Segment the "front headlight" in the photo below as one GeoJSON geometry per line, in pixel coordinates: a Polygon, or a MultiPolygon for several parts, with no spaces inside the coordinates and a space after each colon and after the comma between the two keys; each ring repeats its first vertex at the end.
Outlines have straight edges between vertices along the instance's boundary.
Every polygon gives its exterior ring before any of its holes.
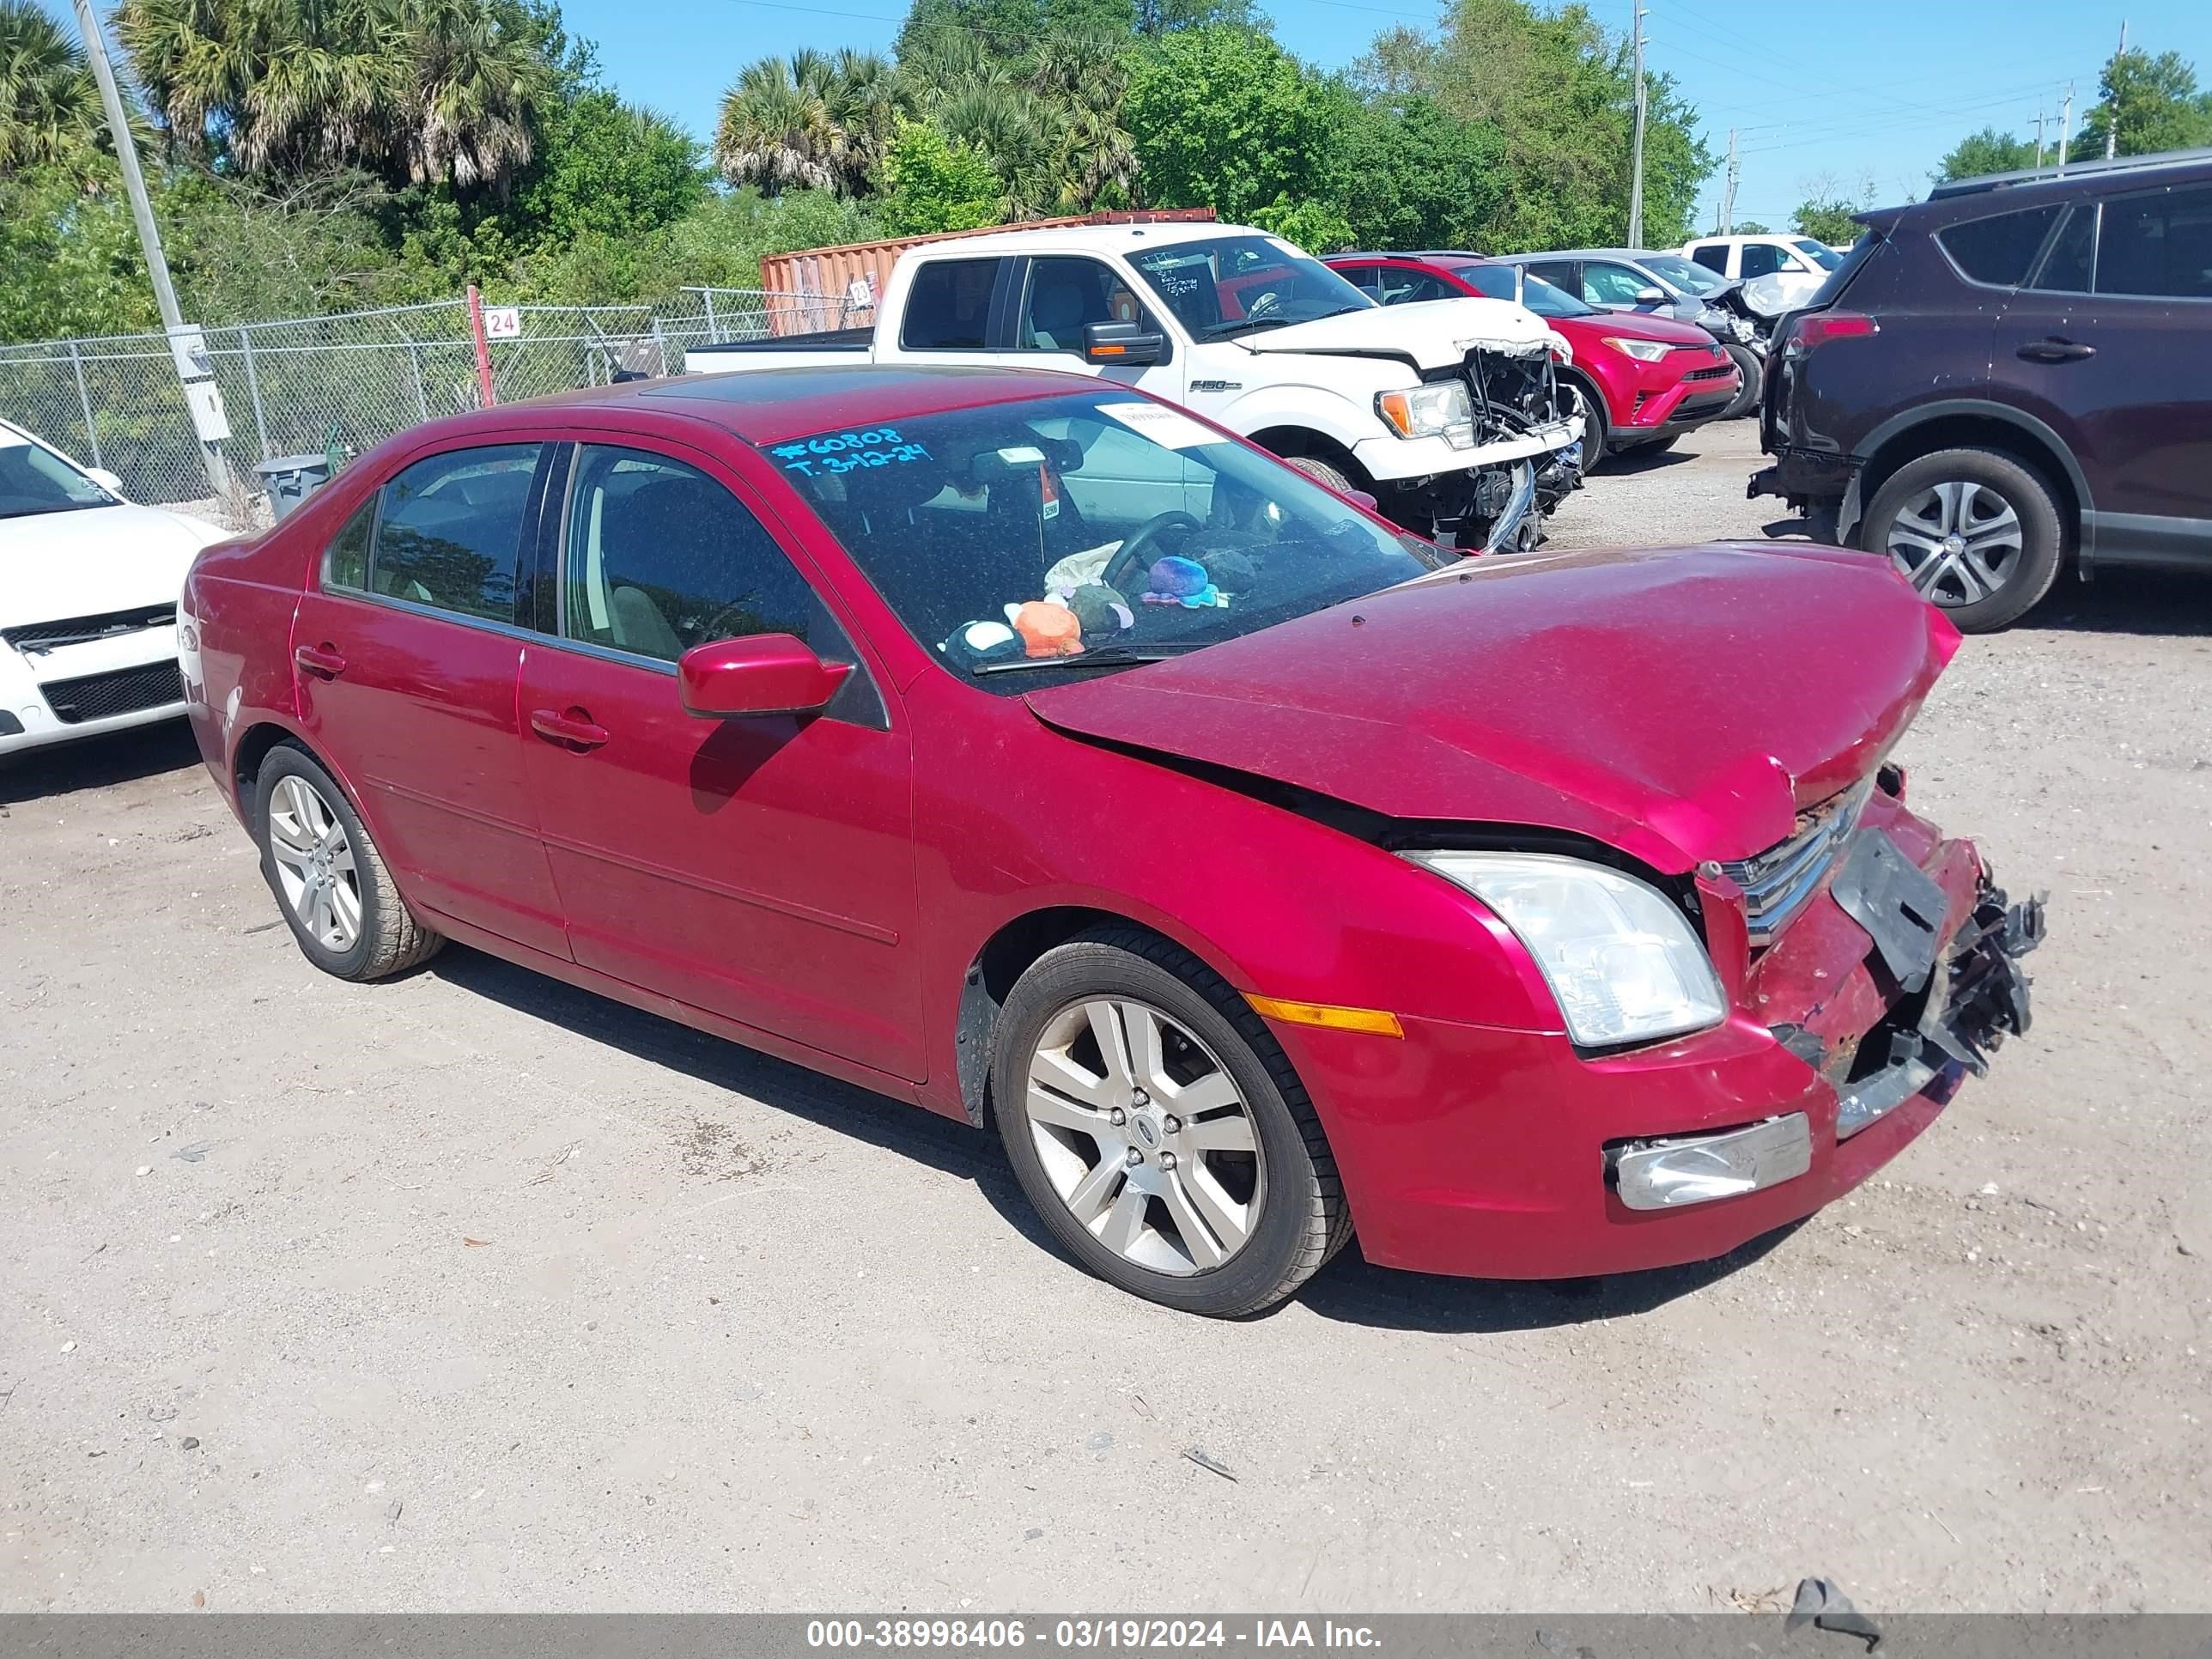
{"type": "Polygon", "coordinates": [[[1613,337],[1605,337],[1604,343],[1638,360],[1647,362],[1656,362],[1663,359],[1673,348],[1664,342],[1613,337]]]}
{"type": "Polygon", "coordinates": [[[1403,854],[1475,895],[1509,927],[1540,966],[1576,1043],[1590,1048],[1651,1041],[1714,1025],[1726,1015],[1725,998],[1710,958],[1680,910],[1650,884],[1615,869],[1565,856],[1442,850],[1403,854]]]}
{"type": "Polygon", "coordinates": [[[1472,429],[1472,408],[1467,386],[1455,380],[1425,385],[1410,390],[1386,392],[1377,396],[1376,406],[1379,416],[1402,437],[1412,438],[1450,434],[1454,428],[1472,429]]]}

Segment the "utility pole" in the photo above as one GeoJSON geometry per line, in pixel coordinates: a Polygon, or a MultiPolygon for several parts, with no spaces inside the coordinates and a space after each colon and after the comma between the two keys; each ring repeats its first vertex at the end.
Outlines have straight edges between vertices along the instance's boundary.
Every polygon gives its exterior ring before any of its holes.
{"type": "Polygon", "coordinates": [[[2035,168],[2039,173],[2045,163],[2045,129],[2046,118],[2045,112],[2039,107],[2036,118],[2037,126],[2035,168]]]}
{"type": "Polygon", "coordinates": [[[198,375],[186,373],[185,342],[198,332],[186,330],[174,292],[125,111],[91,0],[73,0],[84,48],[95,77],[162,322],[170,337],[209,477],[218,496],[227,492],[229,480],[204,410],[212,405],[213,425],[227,436],[219,393],[209,376],[204,344],[197,353],[198,375]]]}
{"type": "Polygon", "coordinates": [[[2061,177],[2064,175],[2070,146],[2072,111],[2075,94],[2074,82],[2069,82],[2063,105],[2060,143],[2057,157],[2057,173],[2061,177]]]}
{"type": "MultiPolygon", "coordinates": [[[[2116,158],[2118,118],[2117,98],[2107,108],[2107,130],[2106,140],[2105,158],[2108,161],[2116,158]]],[[[2124,57],[2126,52],[2127,25],[2124,18],[2120,29],[2118,56],[2124,57]]]]}
{"type": "Polygon", "coordinates": [[[1635,94],[1632,173],[1627,239],[1631,249],[1640,249],[1643,246],[1644,162],[1647,103],[1644,56],[1646,41],[1641,27],[1649,12],[1640,0],[1636,0],[1632,26],[1635,94]]]}
{"type": "Polygon", "coordinates": [[[1729,136],[1729,147],[1719,234],[1732,234],[1734,206],[1739,179],[1738,130],[1731,127],[1729,136]]]}

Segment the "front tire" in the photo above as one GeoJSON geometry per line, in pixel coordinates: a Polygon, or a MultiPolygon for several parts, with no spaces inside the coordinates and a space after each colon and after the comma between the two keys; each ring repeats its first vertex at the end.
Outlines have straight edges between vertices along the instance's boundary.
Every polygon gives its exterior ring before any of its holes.
{"type": "Polygon", "coordinates": [[[1348,495],[1357,488],[1345,472],[1328,461],[1308,456],[1291,456],[1284,458],[1285,464],[1340,495],[1348,495]]]}
{"type": "Polygon", "coordinates": [[[1723,410],[1718,419],[1730,419],[1756,412],[1759,407],[1764,388],[1765,362],[1760,356],[1739,342],[1722,342],[1723,349],[1739,370],[1741,382],[1737,395],[1723,410]]]}
{"type": "Polygon", "coordinates": [[[1926,455],[1897,470],[1875,494],[1857,537],[1862,548],[1887,554],[1918,591],[1941,607],[1962,633],[1997,631],[2017,620],[2043,599],[2057,579],[2064,556],[2064,520],[2052,489],[2039,474],[2007,455],[1983,448],[1957,448],[1926,455]]]}
{"type": "Polygon", "coordinates": [[[1602,398],[1579,380],[1570,380],[1565,386],[1573,400],[1574,412],[1583,416],[1585,428],[1582,441],[1583,473],[1589,475],[1608,456],[1609,422],[1602,398]]]}
{"type": "Polygon", "coordinates": [[[1327,1141],[1302,1085],[1258,1015],[1217,975],[1173,944],[1130,927],[1109,927],[1086,933],[1040,957],[1016,985],[1003,1007],[993,1052],[994,1115],[1018,1182],[1050,1232],[1085,1267],[1117,1287],[1179,1310],[1221,1318],[1255,1314],[1288,1297],[1350,1237],[1349,1213],[1327,1141]]]}
{"type": "Polygon", "coordinates": [[[302,953],[316,966],[339,978],[362,981],[398,973],[428,960],[445,943],[442,936],[420,924],[407,908],[370,834],[343,792],[322,766],[300,748],[280,743],[264,759],[256,780],[255,817],[263,872],[302,953]]]}

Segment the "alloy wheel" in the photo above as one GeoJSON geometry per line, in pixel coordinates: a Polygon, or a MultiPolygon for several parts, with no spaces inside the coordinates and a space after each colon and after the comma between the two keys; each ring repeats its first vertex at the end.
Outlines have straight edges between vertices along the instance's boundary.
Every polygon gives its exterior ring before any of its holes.
{"type": "Polygon", "coordinates": [[[1885,550],[1917,589],[1938,605],[1954,609],[1987,599],[2006,585],[2021,559],[2026,536],[2017,511],[2000,492],[1975,480],[1938,482],[1911,498],[1900,508],[1886,537],[1885,550]]]}
{"type": "Polygon", "coordinates": [[[286,905],[301,927],[319,944],[335,953],[349,951],[360,937],[362,915],[362,890],[353,849],[343,824],[326,799],[306,779],[294,773],[280,778],[271,793],[268,816],[268,844],[286,905]]]}
{"type": "Polygon", "coordinates": [[[1235,1080],[1216,1055],[1180,1022],[1154,1006],[1125,998],[1073,1003],[1048,1022],[1030,1060],[1024,1112],[1044,1174],[1077,1221],[1109,1249],[1133,1265],[1170,1275],[1189,1275],[1220,1267],[1243,1248],[1260,1217],[1265,1193],[1264,1159],[1254,1117],[1235,1080]]]}

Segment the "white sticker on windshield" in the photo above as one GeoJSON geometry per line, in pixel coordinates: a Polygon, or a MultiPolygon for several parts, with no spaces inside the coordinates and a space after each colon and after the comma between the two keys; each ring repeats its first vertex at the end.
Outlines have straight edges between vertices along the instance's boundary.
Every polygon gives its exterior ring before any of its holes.
{"type": "Polygon", "coordinates": [[[1134,431],[1166,447],[1179,449],[1225,442],[1225,438],[1177,410],[1160,404],[1144,403],[1099,405],[1101,412],[1111,416],[1134,431]]]}

